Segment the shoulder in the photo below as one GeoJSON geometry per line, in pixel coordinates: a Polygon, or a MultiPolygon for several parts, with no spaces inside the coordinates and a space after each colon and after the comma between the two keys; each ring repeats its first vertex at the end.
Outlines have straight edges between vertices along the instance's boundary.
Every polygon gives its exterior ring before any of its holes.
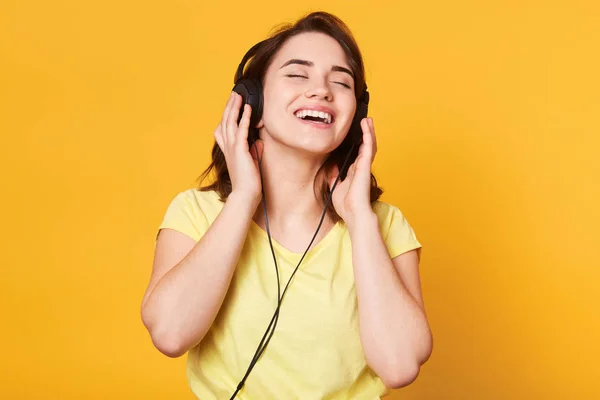
{"type": "Polygon", "coordinates": [[[197,188],[190,188],[180,192],[175,196],[175,200],[179,200],[180,203],[190,209],[198,213],[201,213],[207,217],[207,219],[212,220],[220,212],[224,205],[219,196],[215,191],[202,191],[197,188]]]}
{"type": "Polygon", "coordinates": [[[382,201],[378,200],[374,202],[372,208],[377,217],[381,227],[389,226],[394,219],[405,219],[404,215],[400,209],[396,206],[392,204],[382,201]]]}
{"type": "Polygon", "coordinates": [[[168,206],[158,230],[168,228],[176,230],[186,234],[197,241],[200,239],[217,216],[224,205],[221,201],[217,193],[213,191],[201,191],[196,188],[191,188],[179,192],[172,198],[168,206]]]}
{"type": "Polygon", "coordinates": [[[409,250],[420,248],[421,244],[417,238],[415,231],[401,210],[395,205],[381,201],[376,201],[373,205],[373,210],[377,216],[381,234],[392,258],[409,250]]]}

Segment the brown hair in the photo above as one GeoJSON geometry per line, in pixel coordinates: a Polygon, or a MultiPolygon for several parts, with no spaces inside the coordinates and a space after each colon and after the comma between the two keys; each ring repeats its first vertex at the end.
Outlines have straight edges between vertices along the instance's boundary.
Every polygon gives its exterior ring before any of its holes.
{"type": "MultiPolygon", "coordinates": [[[[301,33],[310,32],[324,33],[337,41],[345,52],[350,68],[354,74],[355,84],[355,94],[358,100],[366,87],[363,60],[357,44],[347,25],[339,18],[327,12],[313,12],[303,17],[293,24],[284,24],[274,31],[267,40],[263,42],[249,62],[243,74],[243,78],[254,78],[264,84],[265,74],[275,54],[285,43],[290,38],[301,33]]],[[[216,141],[212,149],[212,162],[198,179],[198,191],[214,191],[219,194],[221,201],[225,201],[231,192],[232,187],[224,155],[216,141]],[[213,169],[216,176],[215,182],[205,186],[200,185],[213,169]]],[[[317,177],[334,165],[337,165],[340,171],[353,142],[362,142],[362,132],[360,128],[350,130],[343,141],[328,157],[317,173],[317,177]]],[[[375,176],[371,173],[370,203],[377,201],[384,191],[378,186],[375,176]]],[[[323,178],[318,196],[324,207],[330,192],[329,183],[323,178]]],[[[331,202],[327,210],[328,215],[335,224],[342,219],[336,212],[331,202]]],[[[249,145],[258,135],[258,129],[252,126],[249,135],[249,145]]],[[[358,152],[358,146],[354,146],[353,153],[350,157],[348,164],[353,162],[358,152]]],[[[340,180],[346,176],[342,173],[340,180]]],[[[317,178],[314,183],[316,191],[317,178]]]]}

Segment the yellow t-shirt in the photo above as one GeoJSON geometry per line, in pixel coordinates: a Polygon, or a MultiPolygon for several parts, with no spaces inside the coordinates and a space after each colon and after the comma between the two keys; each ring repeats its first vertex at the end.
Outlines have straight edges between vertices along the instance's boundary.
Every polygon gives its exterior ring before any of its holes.
{"type": "MultiPolygon", "coordinates": [[[[307,252],[291,282],[281,305],[279,319],[274,335],[237,396],[239,400],[296,399],[308,400],[327,399],[377,399],[389,392],[377,375],[368,367],[359,337],[358,316],[350,235],[344,224],[340,222],[333,227],[323,239],[307,252]]],[[[229,399],[244,375],[277,306],[277,283],[273,258],[266,232],[252,220],[229,290],[223,304],[212,326],[200,344],[189,350],[186,369],[189,385],[199,400],[229,399]]],[[[195,189],[188,189],[177,194],[168,207],[162,223],[158,229],[169,228],[180,231],[198,242],[224,206],[216,192],[202,192],[195,189]]],[[[378,200],[372,208],[378,217],[381,234],[392,258],[407,251],[421,247],[412,228],[398,208],[378,200]]],[[[272,239],[278,266],[282,291],[303,254],[290,251],[272,239]]]]}

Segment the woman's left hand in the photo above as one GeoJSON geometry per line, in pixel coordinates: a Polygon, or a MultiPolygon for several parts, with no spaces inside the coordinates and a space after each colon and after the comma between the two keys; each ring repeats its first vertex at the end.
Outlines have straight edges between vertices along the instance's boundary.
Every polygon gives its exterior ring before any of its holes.
{"type": "MultiPolygon", "coordinates": [[[[363,143],[360,145],[358,154],[356,159],[350,167],[344,181],[338,181],[333,193],[332,200],[334,207],[337,212],[347,225],[353,225],[357,217],[372,213],[370,197],[371,185],[371,167],[377,150],[377,146],[373,122],[373,118],[364,118],[360,123],[363,133],[363,143]]],[[[328,176],[329,187],[332,187],[339,173],[338,167],[334,166],[328,176]]]]}

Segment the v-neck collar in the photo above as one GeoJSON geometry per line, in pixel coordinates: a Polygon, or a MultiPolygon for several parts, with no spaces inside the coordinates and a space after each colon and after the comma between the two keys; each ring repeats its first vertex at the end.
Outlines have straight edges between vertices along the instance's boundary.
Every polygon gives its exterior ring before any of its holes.
{"type": "MultiPolygon", "coordinates": [[[[333,226],[321,240],[315,244],[314,242],[304,258],[299,268],[302,268],[307,259],[312,258],[312,255],[319,252],[322,248],[332,241],[343,229],[343,222],[339,221],[333,225],[333,226]]],[[[280,254],[291,263],[296,264],[299,262],[303,255],[305,250],[299,253],[289,250],[272,237],[271,240],[275,252],[280,254]]],[[[251,220],[251,229],[255,230],[266,242],[267,247],[269,244],[269,238],[267,232],[252,219],[251,220]]],[[[307,247],[310,241],[304,245],[307,247]]]]}

